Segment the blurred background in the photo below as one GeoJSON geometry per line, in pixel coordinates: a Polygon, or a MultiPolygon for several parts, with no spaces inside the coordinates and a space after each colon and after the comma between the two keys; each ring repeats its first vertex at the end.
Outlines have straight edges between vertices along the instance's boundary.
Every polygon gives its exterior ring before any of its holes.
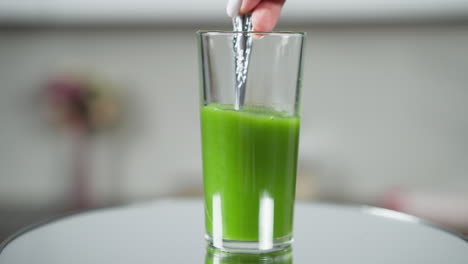
{"type": "MultiPolygon", "coordinates": [[[[212,0],[193,1],[45,0],[41,1],[3,0],[0,4],[0,241],[23,226],[72,211],[172,197],[202,197],[202,187],[198,101],[198,73],[196,29],[231,29],[230,20],[225,14],[226,1],[212,0]]],[[[463,0],[426,1],[388,0],[384,1],[356,0],[289,0],[276,30],[306,31],[308,35],[304,74],[303,107],[297,199],[306,200],[375,205],[407,212],[463,232],[468,232],[468,3],[463,0]]]]}

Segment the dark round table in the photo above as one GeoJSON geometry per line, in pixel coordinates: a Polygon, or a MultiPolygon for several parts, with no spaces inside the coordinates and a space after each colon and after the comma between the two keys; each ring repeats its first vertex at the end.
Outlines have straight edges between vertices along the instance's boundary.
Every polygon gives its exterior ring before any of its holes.
{"type": "Polygon", "coordinates": [[[468,264],[468,242],[460,235],[444,230],[412,216],[380,208],[360,206],[343,206],[328,204],[297,202],[295,213],[294,241],[292,251],[282,258],[256,258],[251,256],[245,262],[241,257],[233,258],[220,257],[207,251],[204,236],[203,202],[199,200],[163,200],[146,203],[91,211],[65,217],[25,229],[0,245],[0,264],[23,264],[27,263],[44,264],[96,264],[111,263],[115,264],[196,263],[254,263],[339,264],[350,263],[369,264],[402,263],[415,264],[419,263],[430,264],[435,263],[468,264]]]}

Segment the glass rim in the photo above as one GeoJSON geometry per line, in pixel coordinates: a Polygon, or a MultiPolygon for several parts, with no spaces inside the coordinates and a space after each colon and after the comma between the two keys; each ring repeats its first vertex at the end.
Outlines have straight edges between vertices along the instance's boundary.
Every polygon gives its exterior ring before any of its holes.
{"type": "Polygon", "coordinates": [[[306,34],[306,32],[292,31],[238,31],[218,30],[198,30],[196,33],[201,36],[202,35],[208,35],[212,36],[221,35],[230,35],[242,33],[243,34],[258,34],[272,36],[293,36],[304,37],[306,34]]]}

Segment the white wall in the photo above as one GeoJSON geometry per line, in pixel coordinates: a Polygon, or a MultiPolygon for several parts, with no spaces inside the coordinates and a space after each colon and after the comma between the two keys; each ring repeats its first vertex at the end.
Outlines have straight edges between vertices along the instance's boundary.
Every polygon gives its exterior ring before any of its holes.
{"type": "MultiPolygon", "coordinates": [[[[161,0],[134,0],[130,1],[120,0],[52,0],[31,1],[19,0],[1,0],[0,5],[0,22],[39,23],[76,23],[80,24],[97,23],[160,23],[182,24],[186,25],[203,22],[213,24],[227,21],[225,11],[227,1],[213,0],[200,0],[196,1],[176,0],[167,1],[161,0]]],[[[448,20],[452,21],[466,18],[468,11],[468,2],[464,0],[391,0],[376,1],[372,0],[295,0],[287,2],[282,12],[281,20],[287,22],[306,23],[315,22],[386,21],[419,21],[448,20]]]]}
{"type": "MultiPolygon", "coordinates": [[[[65,136],[50,128],[40,116],[37,94],[44,79],[52,73],[61,72],[64,68],[94,72],[117,83],[124,102],[125,121],[123,128],[108,135],[102,134],[93,139],[92,148],[94,197],[99,200],[119,199],[136,200],[176,193],[179,186],[189,187],[201,184],[198,115],[198,84],[195,33],[193,28],[149,29],[110,29],[2,30],[0,37],[0,205],[43,206],[64,202],[70,187],[70,163],[71,147],[65,136]]],[[[348,199],[370,201],[391,185],[400,184],[432,189],[465,190],[468,186],[468,88],[468,52],[468,26],[448,26],[307,27],[308,37],[306,56],[301,147],[301,160],[305,167],[314,164],[311,170],[323,196],[336,191],[348,199]],[[316,165],[323,170],[314,171],[316,165]]]]}

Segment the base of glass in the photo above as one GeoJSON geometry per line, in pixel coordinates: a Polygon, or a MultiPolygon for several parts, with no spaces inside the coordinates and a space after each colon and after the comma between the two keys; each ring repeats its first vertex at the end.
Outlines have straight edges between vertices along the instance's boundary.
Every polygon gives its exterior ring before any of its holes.
{"type": "Polygon", "coordinates": [[[261,254],[275,252],[284,250],[290,247],[293,241],[292,235],[287,236],[275,239],[270,243],[266,244],[259,241],[243,241],[223,239],[219,241],[214,242],[212,236],[207,234],[206,233],[205,238],[209,246],[215,249],[226,252],[239,253],[261,254]]]}

